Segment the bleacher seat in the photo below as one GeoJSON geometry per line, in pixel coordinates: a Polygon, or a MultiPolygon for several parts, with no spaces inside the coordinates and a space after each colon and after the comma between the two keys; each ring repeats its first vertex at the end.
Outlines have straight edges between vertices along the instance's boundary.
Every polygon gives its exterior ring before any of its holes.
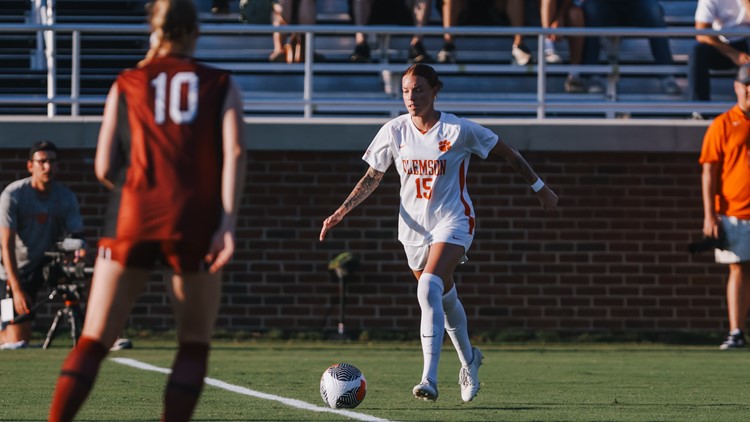
{"type": "MultiPolygon", "coordinates": [[[[511,37],[463,36],[456,39],[459,62],[469,66],[440,67],[446,86],[441,97],[460,101],[510,99],[533,101],[536,95],[537,79],[533,68],[521,69],[511,66],[511,37]],[[493,66],[493,71],[466,72],[474,65],[493,66]]],[[[271,34],[219,35],[205,34],[198,41],[196,57],[211,64],[233,70],[247,100],[276,96],[298,101],[303,91],[302,65],[271,64],[266,61],[272,47],[271,34]]],[[[316,35],[315,50],[324,56],[327,64],[342,63],[341,67],[315,72],[315,97],[347,98],[352,97],[383,101],[393,100],[398,87],[384,82],[380,69],[373,65],[371,70],[355,70],[347,59],[354,47],[354,34],[332,35],[316,35]]],[[[131,66],[143,57],[147,47],[147,36],[138,34],[126,35],[113,33],[81,37],[81,94],[103,96],[119,70],[131,66]]],[[[6,93],[42,95],[46,94],[46,73],[31,66],[31,53],[36,45],[34,37],[10,34],[0,46],[0,87],[6,93]]],[[[57,23],[107,23],[113,25],[144,22],[143,0],[104,1],[98,0],[57,0],[57,23]]],[[[665,97],[660,91],[659,74],[620,74],[618,84],[618,98],[638,101],[679,100],[679,97],[665,97]]],[[[383,39],[372,35],[373,57],[386,62],[405,65],[410,35],[391,36],[387,45],[378,43],[383,39]]],[[[617,64],[624,66],[653,64],[647,40],[642,38],[623,38],[619,44],[617,64]]],[[[669,27],[692,27],[695,1],[681,0],[661,0],[669,27]]],[[[318,19],[321,24],[351,25],[347,0],[318,0],[318,19]]],[[[563,92],[564,71],[548,68],[546,92],[549,98],[576,101],[601,100],[602,94],[567,94],[563,92]]],[[[70,35],[61,35],[57,37],[58,59],[58,91],[62,96],[70,93],[70,35]]],[[[212,15],[209,11],[212,0],[196,0],[203,24],[235,24],[239,22],[238,1],[230,2],[230,14],[212,15]]],[[[28,17],[29,1],[3,0],[0,4],[0,22],[24,22],[28,17]]],[[[670,42],[677,65],[677,75],[684,88],[687,57],[693,42],[693,38],[671,38],[670,42]]],[[[729,76],[712,84],[715,99],[720,100],[732,96],[726,85],[729,76]]],[[[441,36],[429,36],[424,39],[428,50],[434,57],[442,46],[441,36]]],[[[85,106],[81,113],[98,114],[102,106],[85,106]]],[[[558,43],[560,54],[567,59],[567,43],[558,43]]],[[[608,50],[602,48],[601,64],[608,63],[608,50]]],[[[439,13],[433,9],[432,25],[439,25],[439,13]]],[[[527,44],[535,51],[536,40],[530,36],[527,44]]]]}

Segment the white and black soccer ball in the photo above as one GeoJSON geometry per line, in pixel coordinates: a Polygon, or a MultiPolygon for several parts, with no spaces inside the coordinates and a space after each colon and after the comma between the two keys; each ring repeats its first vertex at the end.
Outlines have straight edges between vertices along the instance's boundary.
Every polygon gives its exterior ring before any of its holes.
{"type": "Polygon", "coordinates": [[[332,408],[355,408],[364,400],[367,388],[367,383],[365,378],[361,371],[353,365],[345,363],[339,363],[331,366],[325,370],[320,379],[320,393],[323,400],[326,404],[332,408]]]}

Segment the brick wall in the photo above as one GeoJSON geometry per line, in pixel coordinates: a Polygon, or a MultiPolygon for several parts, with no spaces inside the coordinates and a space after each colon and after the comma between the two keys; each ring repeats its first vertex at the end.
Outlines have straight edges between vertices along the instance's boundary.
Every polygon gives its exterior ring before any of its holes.
{"type": "MultiPolygon", "coordinates": [[[[707,332],[726,329],[724,298],[725,268],[712,263],[711,254],[693,257],[686,254],[686,244],[700,236],[702,213],[700,195],[700,170],[695,153],[524,152],[525,157],[561,197],[558,215],[546,216],[524,182],[504,162],[474,159],[467,184],[477,211],[478,228],[469,263],[460,267],[455,278],[473,332],[491,332],[510,329],[569,331],[707,332]]],[[[336,281],[327,270],[327,262],[343,250],[357,254],[362,265],[349,280],[346,305],[347,327],[356,330],[417,330],[419,318],[414,281],[396,238],[398,180],[394,171],[390,171],[377,191],[332,231],[324,244],[317,241],[321,223],[345,198],[366,169],[359,152],[293,152],[253,151],[250,155],[248,179],[239,222],[239,251],[228,268],[219,327],[231,330],[302,330],[336,329],[338,306],[336,281]]],[[[77,191],[90,238],[97,237],[107,196],[95,181],[92,169],[93,149],[65,150],[60,179],[77,191]]],[[[136,307],[130,325],[156,329],[173,326],[162,283],[154,280],[136,307]]],[[[25,176],[26,149],[0,149],[0,184],[25,176]]],[[[37,322],[37,329],[47,329],[50,314],[60,306],[53,304],[37,322]]]]}

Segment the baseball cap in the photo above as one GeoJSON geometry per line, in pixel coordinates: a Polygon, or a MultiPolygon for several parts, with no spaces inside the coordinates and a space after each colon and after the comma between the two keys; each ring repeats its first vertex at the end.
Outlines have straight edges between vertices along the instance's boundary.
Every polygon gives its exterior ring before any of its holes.
{"type": "Polygon", "coordinates": [[[31,147],[29,153],[29,160],[32,160],[35,153],[39,151],[53,151],[57,154],[58,150],[56,146],[53,142],[45,140],[41,140],[34,143],[31,147]]]}
{"type": "Polygon", "coordinates": [[[739,68],[736,79],[739,82],[743,84],[750,84],[750,64],[745,64],[739,68]]]}

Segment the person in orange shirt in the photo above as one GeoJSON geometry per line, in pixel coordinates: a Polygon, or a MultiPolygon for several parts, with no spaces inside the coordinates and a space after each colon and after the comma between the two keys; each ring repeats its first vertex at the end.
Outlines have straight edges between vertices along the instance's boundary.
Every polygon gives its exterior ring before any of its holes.
{"type": "Polygon", "coordinates": [[[704,213],[703,232],[705,236],[723,240],[722,249],[715,249],[715,262],[729,265],[729,276],[727,286],[727,302],[730,331],[726,340],[720,347],[721,351],[745,347],[746,321],[750,302],[750,65],[745,65],[740,68],[734,83],[737,104],[716,118],[709,127],[704,137],[700,161],[702,168],[702,194],[704,213]]]}

